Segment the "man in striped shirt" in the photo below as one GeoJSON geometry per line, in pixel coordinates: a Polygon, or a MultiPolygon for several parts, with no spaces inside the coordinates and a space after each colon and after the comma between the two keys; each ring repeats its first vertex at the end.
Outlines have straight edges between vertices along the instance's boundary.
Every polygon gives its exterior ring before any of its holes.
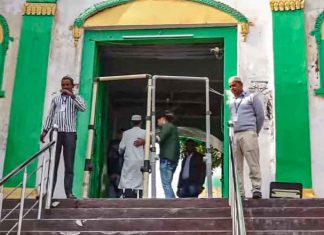
{"type": "Polygon", "coordinates": [[[73,93],[74,82],[72,78],[68,76],[64,76],[61,81],[61,93],[53,98],[50,106],[50,110],[45,123],[43,129],[40,139],[44,144],[44,139],[47,134],[55,123],[58,127],[58,133],[56,149],[55,160],[54,176],[53,183],[53,193],[55,188],[57,177],[57,172],[62,148],[63,146],[63,153],[65,169],[64,185],[65,191],[67,198],[76,199],[72,192],[73,177],[74,173],[73,172],[75,153],[77,136],[76,131],[76,120],[78,111],[84,112],[86,109],[86,105],[81,97],[73,93]]]}

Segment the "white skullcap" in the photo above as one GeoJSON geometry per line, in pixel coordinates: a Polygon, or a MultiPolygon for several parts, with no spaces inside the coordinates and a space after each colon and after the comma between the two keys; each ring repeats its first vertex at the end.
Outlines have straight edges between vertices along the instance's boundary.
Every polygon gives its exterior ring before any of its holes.
{"type": "Polygon", "coordinates": [[[132,115],[131,120],[132,121],[141,121],[142,119],[140,115],[132,115]]]}

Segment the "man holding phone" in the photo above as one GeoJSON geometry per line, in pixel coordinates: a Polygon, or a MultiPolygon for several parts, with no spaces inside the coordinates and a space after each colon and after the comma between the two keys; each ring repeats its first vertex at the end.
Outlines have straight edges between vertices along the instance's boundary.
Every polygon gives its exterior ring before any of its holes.
{"type": "Polygon", "coordinates": [[[50,110],[45,123],[40,137],[40,141],[44,143],[44,139],[47,134],[54,124],[58,125],[58,132],[56,148],[55,161],[54,175],[53,184],[53,193],[55,188],[57,177],[57,172],[60,159],[61,152],[63,146],[63,153],[65,169],[64,185],[66,196],[71,199],[76,199],[72,192],[73,179],[74,171],[73,172],[75,153],[77,136],[76,131],[76,126],[77,112],[79,111],[84,112],[86,109],[86,104],[80,96],[73,93],[74,81],[70,76],[64,76],[61,80],[61,93],[53,98],[50,106],[50,110]]]}

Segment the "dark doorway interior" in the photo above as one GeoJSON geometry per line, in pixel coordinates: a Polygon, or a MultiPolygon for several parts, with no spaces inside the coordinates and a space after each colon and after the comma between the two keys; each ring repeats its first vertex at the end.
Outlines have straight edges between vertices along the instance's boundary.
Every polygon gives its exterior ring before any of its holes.
{"type": "MultiPolygon", "coordinates": [[[[216,47],[223,48],[223,42],[200,44],[149,45],[105,45],[100,47],[99,51],[101,66],[101,76],[136,74],[146,73],[150,74],[167,75],[196,76],[205,76],[210,78],[210,87],[223,94],[223,59],[217,59],[210,50],[216,47]]],[[[164,81],[157,81],[157,100],[156,104],[157,110],[170,110],[175,114],[176,118],[175,122],[179,126],[195,127],[204,130],[205,128],[205,84],[199,82],[177,81],[164,81]]],[[[147,81],[141,80],[131,81],[118,81],[110,82],[107,86],[107,92],[109,95],[109,110],[111,125],[115,131],[120,128],[129,126],[129,119],[132,114],[137,113],[143,116],[146,114],[146,91],[147,81]]],[[[220,95],[210,92],[210,107],[212,112],[211,123],[211,133],[223,141],[222,124],[223,99],[220,95]]]]}
{"type": "MultiPolygon", "coordinates": [[[[123,45],[107,44],[99,46],[100,76],[105,76],[135,74],[168,75],[210,77],[210,85],[212,89],[222,94],[223,92],[224,62],[222,57],[216,58],[211,49],[216,47],[223,48],[223,41],[212,43],[186,44],[131,45],[123,45]]],[[[176,115],[175,124],[178,126],[196,128],[205,131],[205,83],[201,82],[175,81],[170,81],[162,80],[157,82],[156,99],[156,110],[170,110],[176,115]]],[[[129,80],[125,81],[113,81],[105,83],[106,100],[104,102],[104,108],[107,108],[108,117],[100,122],[108,122],[107,135],[109,139],[114,138],[117,132],[120,128],[127,129],[130,127],[130,117],[134,114],[140,114],[144,118],[146,114],[147,94],[147,80],[129,80]]],[[[223,141],[223,97],[210,91],[210,108],[212,112],[211,121],[211,134],[223,141]]],[[[102,146],[107,151],[107,146],[102,146]]],[[[110,141],[104,141],[105,144],[110,141]]]]}

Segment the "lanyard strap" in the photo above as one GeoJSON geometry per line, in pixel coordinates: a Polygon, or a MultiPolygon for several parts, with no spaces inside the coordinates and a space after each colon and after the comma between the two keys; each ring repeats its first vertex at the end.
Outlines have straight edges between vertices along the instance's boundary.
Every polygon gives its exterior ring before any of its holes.
{"type": "Polygon", "coordinates": [[[237,106],[236,101],[236,99],[234,103],[236,115],[238,112],[238,110],[243,100],[244,96],[243,96],[237,106]]]}

